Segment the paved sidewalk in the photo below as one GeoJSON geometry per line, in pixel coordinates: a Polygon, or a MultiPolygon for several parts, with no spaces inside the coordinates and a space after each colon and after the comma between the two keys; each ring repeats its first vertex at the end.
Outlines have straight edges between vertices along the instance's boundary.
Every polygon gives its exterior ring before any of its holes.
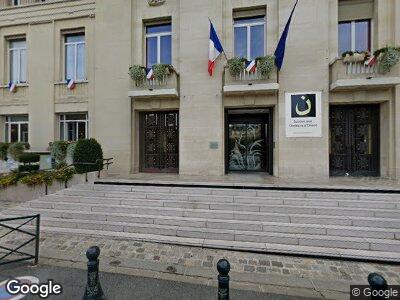
{"type": "MultiPolygon", "coordinates": [[[[41,263],[67,267],[86,269],[86,261],[85,252],[90,246],[97,245],[101,248],[101,270],[105,272],[118,273],[206,285],[216,285],[216,263],[221,258],[227,258],[231,263],[232,269],[230,273],[233,288],[314,298],[344,299],[348,297],[350,284],[367,284],[367,277],[370,272],[377,272],[381,274],[388,280],[389,284],[400,284],[400,266],[372,263],[344,261],[251,253],[180,246],[132,241],[131,240],[98,238],[90,236],[43,233],[41,239],[41,263]]],[[[8,244],[17,244],[22,241],[14,237],[8,244]]]]}

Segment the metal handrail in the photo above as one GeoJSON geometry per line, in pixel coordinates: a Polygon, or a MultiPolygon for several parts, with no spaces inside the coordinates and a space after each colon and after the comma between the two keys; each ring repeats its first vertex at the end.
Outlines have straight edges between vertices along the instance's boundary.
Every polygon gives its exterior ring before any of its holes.
{"type": "Polygon", "coordinates": [[[1,236],[0,235],[0,240],[5,237],[14,232],[19,232],[31,236],[31,238],[15,248],[11,248],[0,245],[0,250],[6,250],[7,252],[2,256],[0,256],[0,266],[6,264],[34,259],[34,263],[38,265],[39,255],[39,251],[40,229],[40,214],[35,215],[22,217],[0,219],[0,228],[2,227],[11,230],[1,236]],[[36,233],[34,234],[25,230],[22,230],[21,227],[29,223],[36,219],[36,233]],[[19,250],[24,247],[35,240],[35,254],[33,255],[19,250]],[[17,221],[19,220],[28,220],[23,223],[15,227],[9,225],[3,224],[4,222],[17,221]],[[4,261],[4,259],[15,253],[24,256],[24,257],[17,259],[4,261]]]}

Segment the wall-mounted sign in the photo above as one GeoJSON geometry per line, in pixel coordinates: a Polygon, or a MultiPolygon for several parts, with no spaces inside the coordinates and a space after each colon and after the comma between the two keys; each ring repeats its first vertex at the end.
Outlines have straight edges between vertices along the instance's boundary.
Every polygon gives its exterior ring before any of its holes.
{"type": "Polygon", "coordinates": [[[321,92],[306,92],[304,93],[285,93],[286,131],[286,137],[322,137],[321,108],[321,92]]]}
{"type": "Polygon", "coordinates": [[[156,6],[161,5],[165,3],[165,0],[148,0],[148,4],[151,6],[156,6]]]}

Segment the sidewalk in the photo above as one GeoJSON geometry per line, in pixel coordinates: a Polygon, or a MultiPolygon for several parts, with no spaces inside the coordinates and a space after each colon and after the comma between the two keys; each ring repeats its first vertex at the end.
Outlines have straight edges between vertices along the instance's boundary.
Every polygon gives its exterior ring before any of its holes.
{"type": "MultiPolygon", "coordinates": [[[[313,298],[342,299],[348,298],[350,284],[367,284],[367,275],[372,272],[377,272],[383,275],[390,284],[400,284],[400,266],[382,264],[333,260],[262,254],[232,251],[209,249],[152,243],[137,242],[120,239],[97,238],[90,236],[56,234],[44,233],[41,238],[40,255],[42,264],[47,264],[63,267],[85,269],[86,265],[85,251],[91,246],[96,245],[101,248],[100,263],[101,272],[115,273],[209,286],[215,286],[217,274],[216,263],[221,258],[227,258],[231,264],[231,287],[236,289],[313,298]]],[[[22,242],[14,238],[13,242],[18,244],[22,242]]]]}

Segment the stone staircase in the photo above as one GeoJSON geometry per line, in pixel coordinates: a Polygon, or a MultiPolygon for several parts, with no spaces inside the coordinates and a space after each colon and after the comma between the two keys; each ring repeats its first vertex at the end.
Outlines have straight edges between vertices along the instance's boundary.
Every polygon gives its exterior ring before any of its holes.
{"type": "Polygon", "coordinates": [[[194,187],[172,187],[89,184],[79,185],[2,212],[3,216],[22,216],[40,212],[42,219],[42,231],[78,234],[86,234],[167,243],[216,248],[316,256],[400,262],[400,193],[371,193],[271,190],[242,189],[194,187]]]}

